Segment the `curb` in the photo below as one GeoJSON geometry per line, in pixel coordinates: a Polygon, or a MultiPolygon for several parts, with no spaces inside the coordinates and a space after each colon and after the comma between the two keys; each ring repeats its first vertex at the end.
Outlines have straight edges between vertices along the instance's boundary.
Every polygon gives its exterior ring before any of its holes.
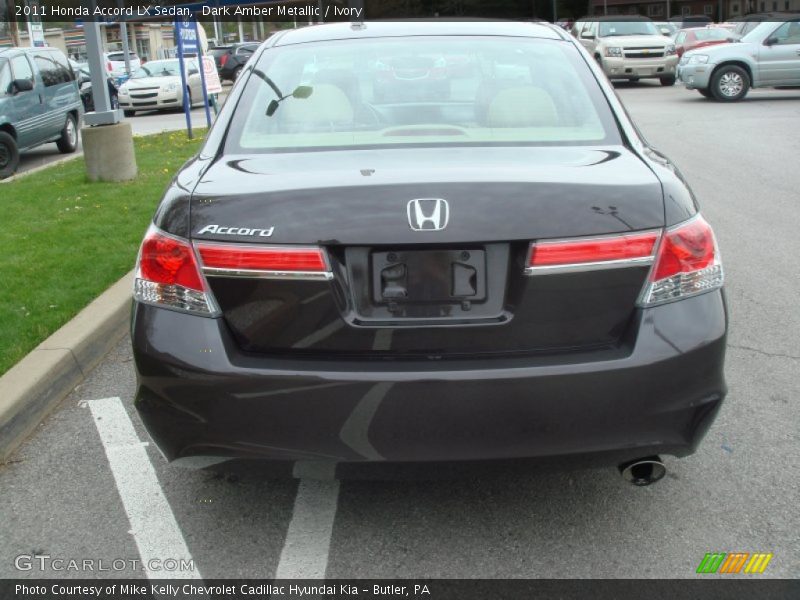
{"type": "Polygon", "coordinates": [[[124,276],[82,310],[71,320],[39,345],[0,378],[0,464],[4,463],[58,403],[74,389],[124,335],[129,321],[133,270],[124,276]]]}
{"type": "Polygon", "coordinates": [[[81,150],[68,156],[57,159],[45,164],[34,167],[25,171],[19,172],[5,179],[0,179],[0,184],[5,183],[10,183],[17,180],[51,167],[57,166],[70,161],[75,160],[83,156],[83,151],[81,150]]]}

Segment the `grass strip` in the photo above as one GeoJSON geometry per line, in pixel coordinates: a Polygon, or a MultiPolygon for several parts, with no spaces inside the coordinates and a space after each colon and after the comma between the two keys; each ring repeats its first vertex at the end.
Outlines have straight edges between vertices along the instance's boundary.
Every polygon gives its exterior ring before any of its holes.
{"type": "Polygon", "coordinates": [[[84,161],[79,158],[0,185],[0,375],[7,370],[133,267],[140,242],[166,186],[179,167],[198,150],[204,133],[200,130],[195,140],[188,140],[184,131],[178,131],[134,138],[139,175],[133,181],[121,183],[90,182],[87,178],[84,161]]]}

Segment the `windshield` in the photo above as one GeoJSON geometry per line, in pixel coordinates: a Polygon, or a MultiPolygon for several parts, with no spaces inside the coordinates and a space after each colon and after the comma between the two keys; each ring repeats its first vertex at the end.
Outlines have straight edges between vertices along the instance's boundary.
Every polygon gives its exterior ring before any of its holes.
{"type": "Polygon", "coordinates": [[[599,37],[638,35],[661,35],[655,26],[653,22],[647,21],[620,21],[618,22],[600,22],[599,27],[599,37]]]}
{"type": "Polygon", "coordinates": [[[284,148],[309,148],[419,144],[600,142],[618,134],[601,91],[576,49],[563,42],[510,37],[484,38],[455,37],[415,37],[412,43],[402,38],[381,38],[289,45],[264,52],[248,79],[243,96],[232,118],[228,142],[238,151],[272,151],[284,148]]]}
{"type": "MultiPolygon", "coordinates": [[[[130,78],[133,79],[152,77],[163,77],[180,76],[179,60],[176,59],[172,60],[165,60],[151,61],[140,67],[130,78]]],[[[193,66],[187,62],[187,68],[192,70],[193,66]]]]}

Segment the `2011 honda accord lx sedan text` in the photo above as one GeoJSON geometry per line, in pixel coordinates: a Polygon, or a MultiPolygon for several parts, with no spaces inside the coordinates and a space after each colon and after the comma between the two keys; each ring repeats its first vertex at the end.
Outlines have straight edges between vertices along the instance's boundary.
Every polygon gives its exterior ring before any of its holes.
{"type": "Polygon", "coordinates": [[[649,483],[664,474],[658,454],[684,456],[693,453],[715,416],[726,392],[723,369],[727,323],[722,267],[714,235],[678,170],[641,138],[596,62],[566,33],[543,23],[462,22],[331,24],[277,33],[261,46],[245,68],[199,153],[180,170],[167,190],[141,247],[135,282],[132,339],[139,384],[135,404],[151,436],[168,460],[200,467],[237,458],[319,462],[347,468],[363,463],[470,463],[494,459],[598,459],[621,467],[636,484],[649,483]]]}

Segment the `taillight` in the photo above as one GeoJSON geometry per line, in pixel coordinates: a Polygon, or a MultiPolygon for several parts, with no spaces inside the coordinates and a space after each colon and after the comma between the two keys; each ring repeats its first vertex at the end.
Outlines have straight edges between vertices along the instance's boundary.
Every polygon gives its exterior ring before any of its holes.
{"type": "Polygon", "coordinates": [[[190,312],[209,315],[215,312],[210,294],[200,270],[191,244],[186,240],[166,234],[152,225],[142,242],[137,263],[134,287],[134,296],[138,301],[190,312]]]}
{"type": "Polygon", "coordinates": [[[640,266],[650,264],[653,260],[654,250],[660,234],[657,230],[628,234],[618,234],[593,238],[578,238],[540,241],[531,244],[525,273],[530,275],[622,267],[627,266],[640,266]]]}
{"type": "Polygon", "coordinates": [[[227,62],[229,56],[226,52],[226,54],[223,54],[220,58],[220,67],[224,67],[227,62]]]}
{"type": "Polygon", "coordinates": [[[327,280],[333,278],[324,250],[318,247],[272,246],[259,246],[236,244],[222,244],[198,242],[196,247],[202,261],[203,271],[208,275],[235,277],[256,277],[278,279],[318,279],[327,280]]]}
{"type": "Polygon", "coordinates": [[[688,221],[667,230],[664,234],[657,252],[657,256],[641,301],[641,305],[650,305],[691,296],[722,287],[724,280],[723,270],[713,230],[707,222],[699,214],[688,221]]]}
{"type": "Polygon", "coordinates": [[[113,71],[113,67],[111,62],[109,61],[108,60],[106,67],[109,72],[113,71]]]}

